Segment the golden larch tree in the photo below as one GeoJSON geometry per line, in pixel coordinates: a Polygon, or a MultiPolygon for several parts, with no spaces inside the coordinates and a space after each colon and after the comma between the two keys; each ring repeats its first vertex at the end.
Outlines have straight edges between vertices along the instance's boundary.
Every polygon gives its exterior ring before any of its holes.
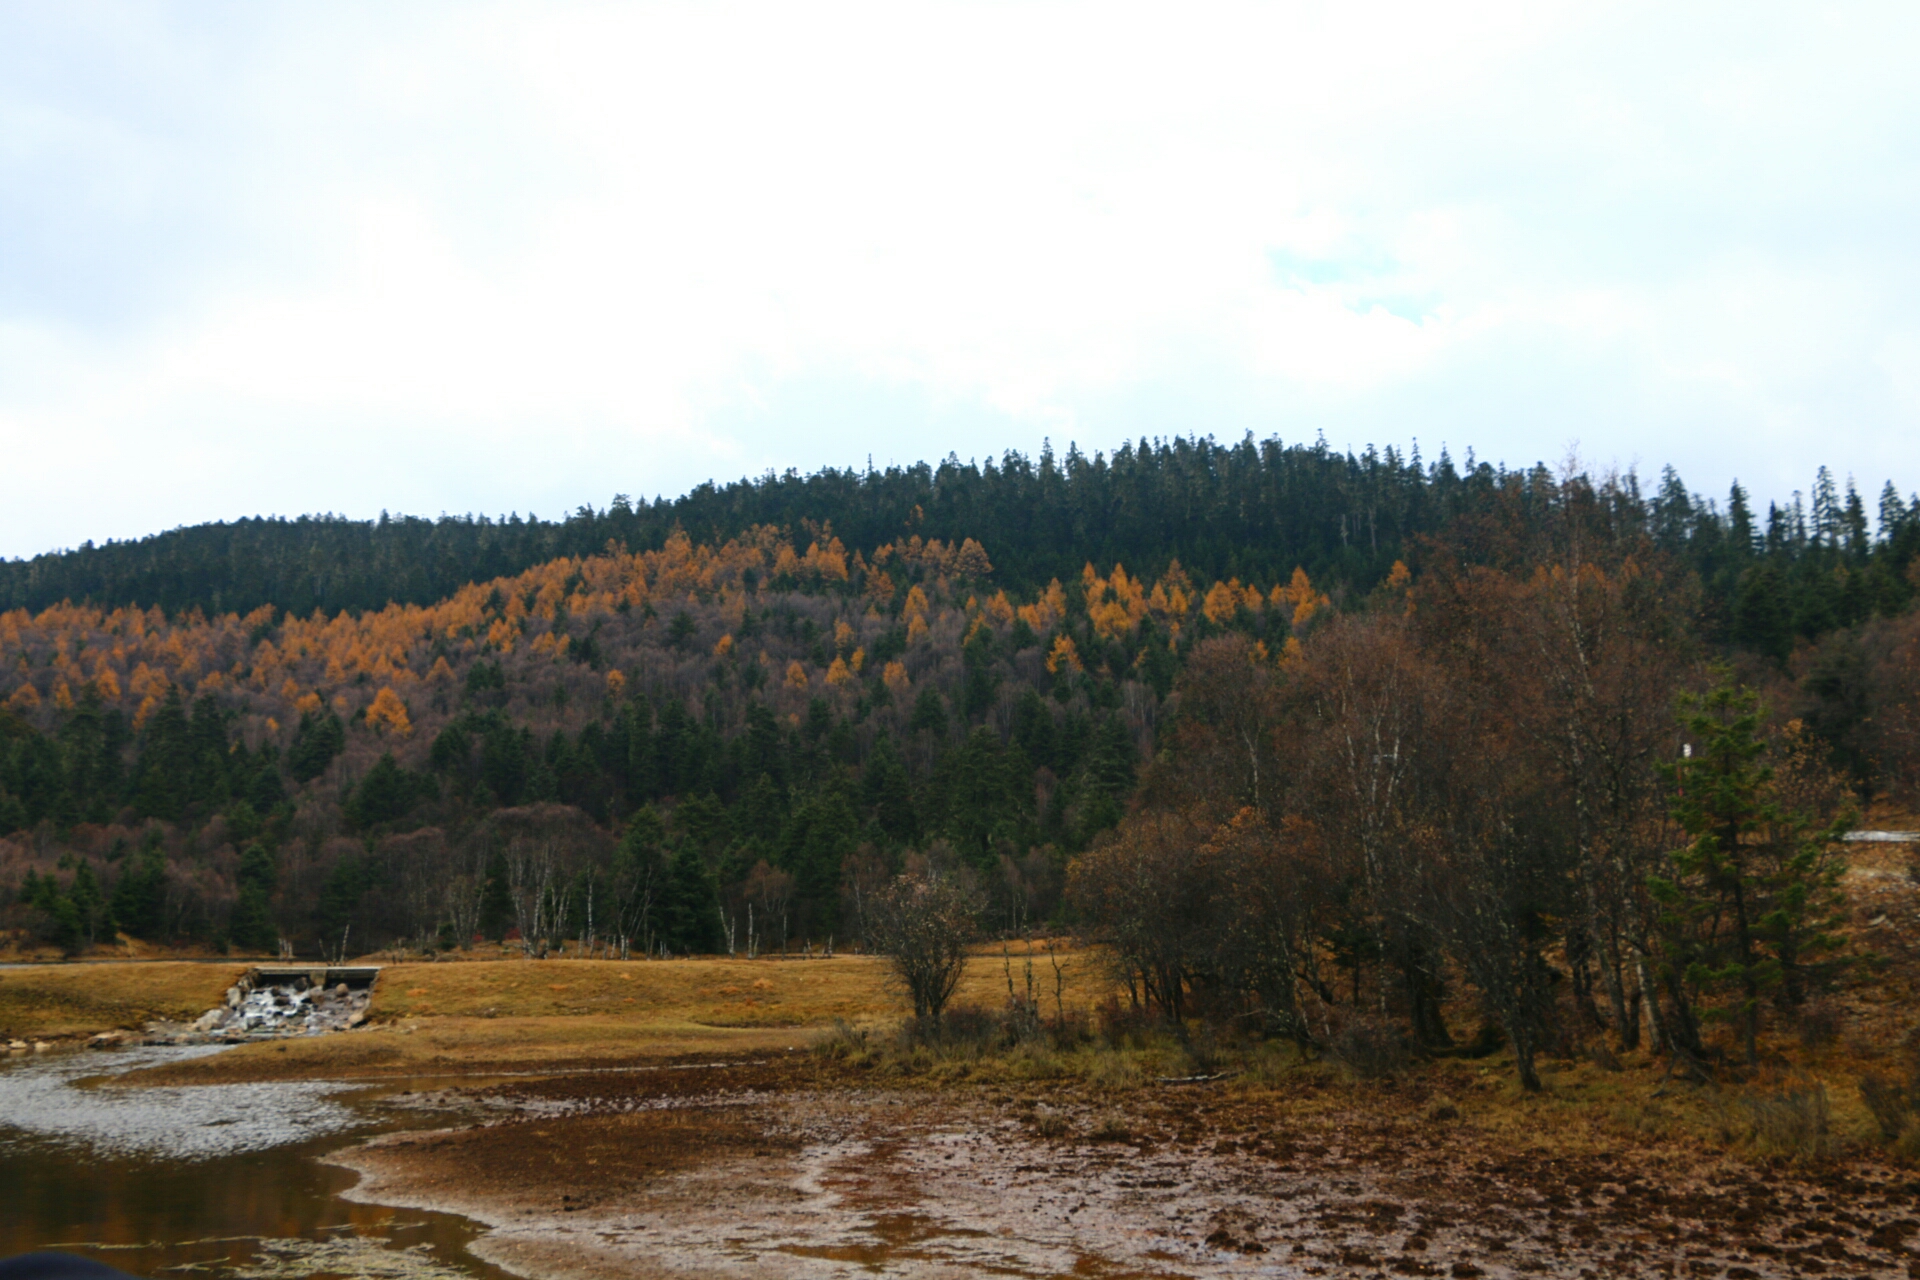
{"type": "Polygon", "coordinates": [[[1232,619],[1242,602],[1238,579],[1229,582],[1218,581],[1207,591],[1203,603],[1203,613],[1208,620],[1223,626],[1232,619]]]}
{"type": "Polygon", "coordinates": [[[972,538],[965,538],[953,559],[952,572],[961,577],[980,578],[992,573],[992,566],[983,547],[972,538]]]}
{"type": "Polygon", "coordinates": [[[367,709],[365,718],[368,725],[378,731],[391,730],[396,736],[405,737],[412,733],[412,725],[405,703],[390,686],[383,686],[367,709]]]}

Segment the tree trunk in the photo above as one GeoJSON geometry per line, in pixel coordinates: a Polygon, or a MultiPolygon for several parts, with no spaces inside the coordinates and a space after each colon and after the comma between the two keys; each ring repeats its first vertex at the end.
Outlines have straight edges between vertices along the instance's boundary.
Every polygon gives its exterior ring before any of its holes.
{"type": "Polygon", "coordinates": [[[1503,1019],[1514,1054],[1517,1075],[1523,1091],[1536,1094],[1544,1089],[1538,1073],[1535,1060],[1537,1051],[1534,1032],[1530,1019],[1523,1013],[1503,1019]]]}
{"type": "Polygon", "coordinates": [[[1729,823],[1724,838],[1727,842],[1726,853],[1730,864],[1736,935],[1741,967],[1741,986],[1744,999],[1741,1017],[1741,1030],[1745,1059],[1749,1066],[1758,1064],[1757,1037],[1759,1013],[1759,990],[1750,924],[1748,918],[1738,850],[1738,827],[1729,823]]]}
{"type": "Polygon", "coordinates": [[[1628,996],[1622,972],[1623,966],[1616,940],[1610,939],[1604,944],[1600,962],[1602,980],[1606,989],[1615,1031],[1623,1051],[1638,1047],[1639,1037],[1638,1005],[1628,996]]]}
{"type": "Polygon", "coordinates": [[[1409,1001],[1410,1020],[1416,1039],[1424,1048],[1450,1048],[1455,1043],[1445,1022],[1442,1001],[1444,997],[1444,982],[1431,964],[1429,952],[1417,943],[1409,942],[1400,947],[1399,966],[1409,1001]]]}

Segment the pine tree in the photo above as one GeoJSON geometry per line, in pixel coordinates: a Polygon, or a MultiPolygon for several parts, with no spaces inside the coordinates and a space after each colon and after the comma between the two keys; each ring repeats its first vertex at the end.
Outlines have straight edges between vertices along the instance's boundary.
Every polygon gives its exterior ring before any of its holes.
{"type": "Polygon", "coordinates": [[[883,733],[875,741],[867,762],[862,784],[862,799],[873,813],[875,824],[891,844],[910,845],[918,836],[919,827],[910,775],[890,735],[883,733]]]}
{"type": "Polygon", "coordinates": [[[136,769],[135,808],[142,815],[176,822],[183,816],[192,790],[195,772],[191,726],[176,687],[170,687],[166,697],[147,724],[136,769]]]}
{"type": "Polygon", "coordinates": [[[670,865],[665,890],[662,914],[662,937],[672,951],[696,954],[712,953],[718,949],[718,919],[715,889],[696,843],[691,840],[683,840],[670,865]]]}
{"type": "Polygon", "coordinates": [[[353,790],[343,806],[348,821],[357,829],[395,822],[403,817],[420,801],[431,796],[437,789],[430,776],[417,775],[401,768],[391,752],[384,752],[374,766],[353,790]]]}
{"type": "Polygon", "coordinates": [[[1747,571],[1741,578],[1733,610],[1732,637],[1734,641],[1783,664],[1792,651],[1793,621],[1791,607],[1786,597],[1786,585],[1772,563],[1762,563],[1747,571]]]}
{"type": "Polygon", "coordinates": [[[337,862],[322,885],[316,917],[323,953],[341,958],[351,953],[354,936],[353,926],[366,896],[377,887],[380,879],[380,868],[371,856],[348,854],[337,862]]]}
{"type": "Polygon", "coordinates": [[[970,720],[979,720],[992,707],[1001,679],[995,664],[996,648],[991,628],[981,625],[974,628],[962,647],[963,675],[963,713],[970,720]]]}
{"type": "Polygon", "coordinates": [[[277,947],[279,932],[271,912],[270,896],[277,880],[277,865],[272,851],[263,843],[256,841],[248,845],[242,854],[238,877],[238,896],[229,924],[228,935],[233,945],[245,951],[270,952],[277,947]]]}
{"type": "Polygon", "coordinates": [[[997,841],[1021,840],[1031,811],[1033,790],[1031,767],[1017,747],[1009,752],[990,729],[983,726],[970,733],[961,745],[941,762],[937,781],[944,801],[941,828],[971,864],[984,869],[992,864],[997,841]]]}
{"type": "Polygon", "coordinates": [[[502,941],[514,922],[514,907],[507,868],[504,858],[496,854],[488,863],[478,916],[478,929],[483,936],[496,942],[502,941]]]}
{"type": "Polygon", "coordinates": [[[481,779],[495,804],[510,807],[520,804],[527,795],[533,748],[530,729],[517,729],[502,717],[491,720],[482,739],[480,770],[481,779]]]}
{"type": "Polygon", "coordinates": [[[38,877],[30,869],[21,890],[22,900],[41,914],[44,923],[40,931],[44,937],[69,954],[79,949],[82,933],[75,905],[52,875],[38,877]]]}
{"type": "Polygon", "coordinates": [[[948,720],[945,701],[933,687],[923,687],[917,698],[908,721],[908,732],[927,731],[936,742],[946,738],[948,720]]]}
{"type": "Polygon", "coordinates": [[[336,757],[343,752],[345,744],[345,728],[338,716],[330,713],[323,716],[303,713],[287,758],[288,773],[296,783],[304,784],[321,775],[336,757]]]}
{"type": "Polygon", "coordinates": [[[106,900],[90,865],[85,859],[79,859],[66,894],[67,900],[71,905],[74,927],[81,945],[90,945],[106,932],[111,922],[106,900]]]}
{"type": "Polygon", "coordinates": [[[1736,480],[1731,486],[1728,505],[1728,531],[1732,549],[1737,560],[1745,560],[1758,550],[1756,529],[1747,491],[1736,480]]]}
{"type": "Polygon", "coordinates": [[[111,899],[112,916],[119,929],[134,937],[149,941],[160,941],[165,919],[165,896],[167,861],[160,828],[150,827],[137,854],[123,865],[111,899]]]}
{"type": "Polygon", "coordinates": [[[647,949],[660,926],[666,866],[662,855],[667,831],[652,805],[644,805],[633,814],[613,858],[612,885],[615,932],[647,949]]]}
{"type": "Polygon", "coordinates": [[[228,747],[229,734],[225,716],[213,698],[204,696],[195,700],[187,731],[188,766],[186,800],[199,815],[206,815],[220,808],[231,795],[229,765],[234,758],[228,747]]]}
{"type": "Polygon", "coordinates": [[[1857,566],[1865,565],[1871,546],[1864,504],[1851,477],[1848,478],[1844,503],[1838,521],[1839,530],[1847,560],[1857,566]]]}
{"type": "Polygon", "coordinates": [[[622,709],[622,717],[626,718],[626,795],[628,806],[639,806],[660,796],[658,782],[658,770],[653,731],[653,714],[651,705],[641,698],[622,709]]]}
{"type": "Polygon", "coordinates": [[[1826,910],[1841,867],[1826,851],[1845,829],[1845,816],[1829,827],[1818,826],[1810,814],[1790,810],[1775,796],[1768,744],[1759,734],[1764,712],[1757,694],[1736,684],[1724,668],[1715,689],[1683,703],[1682,723],[1696,751],[1670,767],[1676,794],[1672,815],[1692,840],[1670,855],[1671,873],[1650,878],[1649,887],[1659,907],[1666,962],[1692,991],[1730,994],[1730,1002],[1714,1011],[1734,1024],[1747,1062],[1757,1062],[1762,998],[1784,987],[1790,1002],[1802,997],[1795,971],[1836,945],[1826,910]]]}

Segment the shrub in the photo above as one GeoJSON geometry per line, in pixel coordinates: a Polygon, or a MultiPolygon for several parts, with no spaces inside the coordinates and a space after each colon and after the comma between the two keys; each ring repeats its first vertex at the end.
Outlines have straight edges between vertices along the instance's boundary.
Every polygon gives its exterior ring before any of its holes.
{"type": "Polygon", "coordinates": [[[1068,1137],[1073,1133],[1073,1128],[1067,1119],[1059,1113],[1050,1111],[1038,1114],[1034,1120],[1034,1133],[1042,1138],[1056,1139],[1068,1137]]]}
{"type": "Polygon", "coordinates": [[[1010,1043],[1006,1021],[991,1011],[977,1007],[967,1006],[950,1009],[938,1023],[926,1017],[913,1019],[907,1025],[907,1034],[911,1041],[942,1049],[970,1051],[975,1054],[991,1052],[1010,1043]]]}
{"type": "Polygon", "coordinates": [[[1612,1125],[1627,1134],[1642,1138],[1666,1138],[1672,1136],[1681,1126],[1680,1118],[1657,1101],[1633,1101],[1617,1104],[1608,1110],[1608,1118],[1612,1125]]]}
{"type": "Polygon", "coordinates": [[[1903,1069],[1897,1078],[1870,1071],[1859,1077],[1857,1084],[1861,1097],[1882,1137],[1902,1154],[1920,1156],[1920,1032],[1912,1032],[1902,1041],[1898,1065],[1903,1069]]]}
{"type": "Polygon", "coordinates": [[[821,1032],[812,1042],[811,1049],[815,1055],[838,1061],[845,1061],[863,1057],[867,1050],[868,1033],[855,1027],[842,1018],[836,1018],[831,1027],[821,1032]]]}
{"type": "Polygon", "coordinates": [[[1859,1077],[1858,1088],[1863,1102],[1872,1116],[1883,1138],[1889,1142],[1896,1141],[1907,1127],[1912,1117],[1912,1101],[1904,1087],[1875,1072],[1868,1072],[1859,1077]]]}
{"type": "Polygon", "coordinates": [[[1184,1049],[1190,1075],[1214,1075],[1223,1063],[1219,1044],[1211,1027],[1204,1025],[1187,1037],[1184,1049]]]}
{"type": "Polygon", "coordinates": [[[1457,1051],[1457,1056],[1472,1059],[1481,1059],[1490,1056],[1504,1048],[1506,1043],[1505,1034],[1497,1024],[1489,1022],[1481,1025],[1471,1040],[1457,1051]]]}
{"type": "Polygon", "coordinates": [[[1095,1055],[1089,1079],[1097,1086],[1110,1089],[1129,1089],[1137,1087],[1144,1083],[1146,1074],[1137,1061],[1120,1052],[1109,1050],[1095,1055]]]}
{"type": "Polygon", "coordinates": [[[1844,1014],[1838,1004],[1830,1000],[1822,999],[1808,1002],[1800,1009],[1797,1024],[1798,1037],[1805,1048],[1816,1049],[1827,1046],[1838,1040],[1844,1023],[1844,1014]]]}
{"type": "Polygon", "coordinates": [[[1164,1021],[1151,1007],[1134,1004],[1122,1005],[1117,996],[1110,995],[1097,1008],[1098,1033],[1110,1048],[1144,1047],[1153,1034],[1164,1027],[1164,1021]]]}
{"type": "Polygon", "coordinates": [[[1408,1065],[1409,1057],[1403,1036],[1397,1027],[1383,1020],[1365,1015],[1355,1015],[1344,1021],[1331,1038],[1328,1048],[1331,1055],[1356,1076],[1362,1079],[1379,1079],[1398,1073],[1408,1065]]]}
{"type": "Polygon", "coordinates": [[[1823,1085],[1815,1084],[1786,1087],[1767,1093],[1743,1097],[1740,1102],[1750,1124],[1750,1139],[1757,1150],[1764,1154],[1803,1160],[1820,1160],[1830,1153],[1830,1114],[1827,1094],[1823,1085]]]}

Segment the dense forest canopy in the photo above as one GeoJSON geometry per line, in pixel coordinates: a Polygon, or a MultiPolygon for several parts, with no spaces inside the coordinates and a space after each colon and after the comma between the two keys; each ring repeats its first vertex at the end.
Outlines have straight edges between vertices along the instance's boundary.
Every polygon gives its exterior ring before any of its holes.
{"type": "Polygon", "coordinates": [[[648,954],[801,948],[855,940],[901,866],[938,866],[976,886],[992,931],[1070,924],[1109,944],[1137,1001],[1166,1015],[1251,1019],[1274,1033],[1323,1040],[1359,1017],[1400,1020],[1421,1045],[1452,1044],[1441,996],[1464,982],[1522,1066],[1573,1016],[1698,1057],[1710,1015],[1737,1024],[1751,1053],[1763,999],[1790,1013],[1836,973],[1831,834],[1865,802],[1914,803],[1920,776],[1920,504],[1885,486],[1872,520],[1858,491],[1820,472],[1810,501],[1756,515],[1737,486],[1723,504],[1691,494],[1677,478],[1559,476],[1248,442],[1177,441],[1099,456],[768,478],[560,521],[245,521],[5,565],[0,632],[0,895],[14,936],[78,948],[118,936],[305,953],[497,943],[648,954]]]}
{"type": "MultiPolygon", "coordinates": [[[[1088,562],[1156,575],[1175,559],[1203,580],[1232,577],[1274,580],[1301,566],[1315,581],[1370,589],[1422,538],[1514,503],[1546,511],[1559,482],[1545,467],[1513,472],[1470,458],[1459,468],[1445,452],[1431,464],[1389,448],[1357,455],[1250,436],[1231,446],[1196,437],[1124,445],[1111,456],[1044,450],[1037,461],[1012,452],[996,461],[785,474],[701,486],[678,498],[584,508],[559,521],[512,517],[263,518],[211,524],[0,564],[0,608],[38,611],[62,602],[245,613],[265,604],[299,615],[431,604],[472,583],[515,574],[559,558],[597,555],[611,543],[633,551],[660,550],[677,529],[697,543],[718,545],[760,526],[830,525],[849,547],[872,548],[912,533],[953,543],[971,537],[994,549],[997,585],[1019,593],[1071,578],[1088,562]]],[[[1785,599],[1786,619],[1749,618],[1777,649],[1793,628],[1810,635],[1903,603],[1912,589],[1897,572],[1913,556],[1920,529],[1892,481],[1868,498],[1822,469],[1803,500],[1757,513],[1738,484],[1724,499],[1701,497],[1669,470],[1649,493],[1631,473],[1612,486],[1617,514],[1704,576],[1717,599],[1711,626],[1732,627],[1741,583],[1758,562],[1788,581],[1768,589],[1785,599]],[[1878,571],[1841,593],[1825,580],[1835,563],[1878,571]]]]}

